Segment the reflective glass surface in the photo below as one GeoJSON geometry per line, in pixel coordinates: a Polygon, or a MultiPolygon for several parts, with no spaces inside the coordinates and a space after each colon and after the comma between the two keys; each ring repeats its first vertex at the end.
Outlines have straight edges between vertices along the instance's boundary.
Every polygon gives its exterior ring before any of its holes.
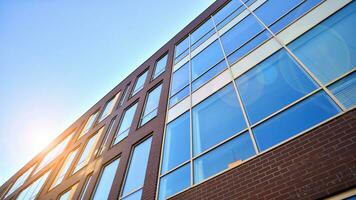
{"type": "Polygon", "coordinates": [[[289,47],[297,56],[316,76],[322,83],[328,83],[341,75],[355,68],[356,64],[356,49],[354,48],[356,45],[356,11],[356,2],[352,2],[343,9],[330,17],[288,45],[289,47]]]}
{"type": "Polygon", "coordinates": [[[146,102],[145,107],[141,121],[141,125],[145,124],[146,123],[157,115],[158,108],[160,97],[162,86],[163,85],[159,85],[153,90],[149,93],[146,102]]]}
{"type": "Polygon", "coordinates": [[[232,19],[237,16],[237,14],[241,12],[244,8],[244,7],[240,1],[241,0],[232,0],[223,7],[216,13],[213,16],[215,23],[219,29],[225,25],[232,19]]]}
{"type": "Polygon", "coordinates": [[[175,50],[175,63],[182,59],[184,57],[189,53],[189,37],[187,37],[178,44],[176,45],[175,50]]]}
{"type": "Polygon", "coordinates": [[[97,111],[96,113],[92,114],[87,121],[84,126],[81,133],[80,132],[79,138],[87,133],[93,126],[97,117],[98,113],[97,111]]]}
{"type": "Polygon", "coordinates": [[[149,155],[152,138],[153,137],[150,137],[140,144],[134,148],[134,150],[132,154],[130,164],[127,170],[127,174],[124,185],[122,195],[123,197],[138,189],[142,187],[145,179],[146,171],[149,155]]]}
{"type": "Polygon", "coordinates": [[[192,86],[192,90],[194,91],[207,82],[216,76],[225,69],[227,68],[227,64],[225,60],[222,60],[216,65],[211,68],[199,77],[193,81],[192,86]]]}
{"type": "Polygon", "coordinates": [[[244,160],[254,155],[255,155],[255,151],[253,147],[253,144],[250,137],[248,133],[243,133],[243,134],[224,144],[204,155],[198,158],[194,162],[194,183],[198,183],[211,176],[226,169],[230,168],[237,165],[244,160]]]}
{"type": "Polygon", "coordinates": [[[190,165],[189,163],[168,174],[162,177],[160,181],[159,195],[158,200],[163,200],[170,196],[171,196],[180,191],[190,186],[190,165]]]}
{"type": "Polygon", "coordinates": [[[163,153],[163,157],[161,170],[161,174],[163,174],[182,163],[185,161],[189,160],[190,156],[190,118],[189,112],[185,113],[173,121],[168,124],[166,129],[163,153]]]}
{"type": "Polygon", "coordinates": [[[42,187],[46,181],[48,176],[49,176],[50,172],[49,170],[48,172],[47,172],[35,181],[30,185],[23,190],[16,199],[17,200],[32,200],[36,199],[37,196],[42,188],[42,187]]]}
{"type": "Polygon", "coordinates": [[[128,135],[132,122],[134,115],[136,111],[137,103],[136,103],[127,110],[125,112],[121,121],[120,125],[116,134],[116,138],[115,139],[114,144],[116,144],[126,137],[128,135]]]}
{"type": "Polygon", "coordinates": [[[263,123],[252,129],[253,130],[257,144],[260,150],[263,151],[313,126],[337,114],[340,110],[332,100],[323,92],[318,92],[318,93],[297,104],[283,112],[275,116],[263,123]]]}
{"type": "Polygon", "coordinates": [[[198,46],[214,33],[215,33],[213,21],[210,18],[201,25],[194,31],[192,32],[190,36],[191,40],[192,49],[194,49],[198,46]]]}
{"type": "Polygon", "coordinates": [[[171,97],[183,88],[189,84],[189,62],[188,62],[185,64],[176,71],[174,72],[172,76],[171,91],[171,97]]]}
{"type": "Polygon", "coordinates": [[[124,198],[121,199],[123,200],[141,200],[142,193],[142,189],[139,190],[129,195],[124,198]]]}
{"type": "Polygon", "coordinates": [[[67,156],[67,158],[63,164],[63,165],[56,177],[54,182],[53,183],[51,187],[52,188],[56,186],[60,183],[61,183],[70,167],[78,151],[78,149],[77,149],[73,151],[67,156]]]}
{"type": "Polygon", "coordinates": [[[148,70],[142,74],[137,78],[134,89],[133,89],[131,97],[132,96],[136,94],[136,93],[142,89],[143,89],[144,85],[148,72],[148,70]]]}
{"type": "Polygon", "coordinates": [[[110,99],[106,104],[104,109],[100,117],[99,122],[100,122],[104,119],[110,114],[111,114],[112,110],[113,110],[117,100],[120,94],[119,92],[118,94],[116,94],[114,98],[110,99]]]}
{"type": "Polygon", "coordinates": [[[120,159],[116,159],[104,168],[100,177],[97,184],[92,200],[97,200],[108,199],[108,198],[110,191],[116,172],[119,165],[120,159]]]}
{"type": "Polygon", "coordinates": [[[353,73],[342,79],[338,81],[329,87],[329,88],[331,91],[346,108],[351,108],[355,106],[356,106],[356,72],[353,72],[353,73]]]}
{"type": "Polygon", "coordinates": [[[245,128],[246,124],[232,84],[229,84],[196,106],[192,109],[193,123],[193,148],[194,156],[213,146],[237,133],[245,128]]]}
{"type": "Polygon", "coordinates": [[[94,150],[98,139],[103,129],[102,127],[95,135],[90,138],[85,147],[73,171],[73,174],[82,168],[88,163],[92,153],[93,153],[94,150]]]}
{"type": "Polygon", "coordinates": [[[177,103],[182,100],[189,95],[190,90],[188,86],[185,87],[185,88],[180,91],[170,98],[170,102],[169,103],[170,107],[171,107],[177,103]]]}
{"type": "Polygon", "coordinates": [[[85,195],[87,191],[89,185],[90,185],[92,178],[92,174],[90,174],[86,179],[85,183],[82,190],[79,198],[80,200],[84,200],[85,195]]]}
{"type": "Polygon", "coordinates": [[[191,60],[192,70],[192,77],[193,81],[195,79],[210,68],[216,64],[221,60],[224,58],[223,53],[220,47],[219,41],[217,40],[211,44],[197,55],[191,60]]]}
{"type": "Polygon", "coordinates": [[[259,64],[246,73],[239,77],[236,81],[237,86],[250,121],[253,124],[258,121],[289,104],[304,96],[317,88],[316,84],[312,80],[300,67],[287,53],[286,51],[282,49],[259,64]]]}
{"type": "Polygon", "coordinates": [[[33,166],[30,168],[25,172],[18,178],[17,178],[16,182],[12,185],[10,189],[5,196],[5,198],[7,197],[11,194],[21,186],[23,185],[33,170],[34,168],[34,166],[33,166]]]}
{"type": "Polygon", "coordinates": [[[153,78],[153,79],[157,77],[164,72],[167,64],[168,54],[166,54],[166,55],[156,62],[155,67],[153,78]]]}

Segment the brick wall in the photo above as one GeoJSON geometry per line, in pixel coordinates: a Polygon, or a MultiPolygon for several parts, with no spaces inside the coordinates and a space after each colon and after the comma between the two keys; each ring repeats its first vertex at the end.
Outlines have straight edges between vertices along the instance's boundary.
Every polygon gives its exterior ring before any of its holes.
{"type": "Polygon", "coordinates": [[[205,199],[213,200],[250,199],[317,199],[326,197],[356,186],[356,111],[355,109],[285,144],[251,160],[231,170],[186,191],[170,199],[179,200],[187,200],[192,199],[196,200],[205,199]]]}

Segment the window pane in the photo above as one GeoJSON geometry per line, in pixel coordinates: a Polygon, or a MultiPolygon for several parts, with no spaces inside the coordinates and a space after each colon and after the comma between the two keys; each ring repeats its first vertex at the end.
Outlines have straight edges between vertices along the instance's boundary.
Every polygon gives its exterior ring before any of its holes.
{"type": "Polygon", "coordinates": [[[71,134],[64,139],[61,143],[56,146],[49,152],[46,155],[36,169],[34,173],[35,174],[50,163],[62,153],[70,140],[72,138],[73,134],[72,132],[71,134]]]}
{"type": "Polygon", "coordinates": [[[124,102],[125,101],[127,96],[128,96],[129,90],[129,88],[130,84],[128,84],[125,89],[123,95],[121,95],[119,103],[119,106],[122,106],[124,102]]]}
{"type": "Polygon", "coordinates": [[[177,62],[184,57],[189,53],[188,48],[189,50],[189,37],[186,38],[178,44],[176,45],[175,50],[175,63],[177,62]]]}
{"type": "Polygon", "coordinates": [[[99,137],[103,130],[103,128],[101,128],[95,135],[90,138],[85,147],[74,169],[73,174],[82,168],[88,163],[90,158],[91,158],[91,154],[92,154],[96,146],[97,141],[99,137]]]}
{"type": "Polygon", "coordinates": [[[191,60],[192,66],[192,78],[193,80],[199,76],[217,63],[224,58],[220,45],[218,40],[217,40],[211,44],[210,45],[191,60]]]}
{"type": "Polygon", "coordinates": [[[302,3],[287,14],[272,25],[271,24],[270,28],[274,33],[277,33],[291,23],[297,19],[302,16],[323,0],[307,0],[302,3]]]}
{"type": "Polygon", "coordinates": [[[84,200],[84,197],[88,188],[89,184],[90,185],[92,178],[92,174],[91,174],[86,178],[85,182],[86,181],[82,190],[79,198],[80,200],[84,200]]]}
{"type": "Polygon", "coordinates": [[[323,83],[327,83],[353,69],[356,65],[356,49],[354,48],[356,45],[356,11],[356,2],[352,2],[352,3],[312,29],[289,45],[290,48],[297,56],[319,79],[323,83]]]}
{"type": "Polygon", "coordinates": [[[272,118],[253,129],[253,130],[257,144],[260,150],[263,151],[313,126],[331,117],[340,112],[339,108],[335,104],[324,92],[320,92],[301,102],[278,115],[272,118]]]}
{"type": "Polygon", "coordinates": [[[158,108],[160,97],[162,86],[163,85],[160,85],[157,87],[149,93],[146,102],[145,107],[141,121],[141,125],[145,124],[146,123],[157,115],[158,108]]]}
{"type": "Polygon", "coordinates": [[[194,155],[196,155],[226,139],[246,128],[246,124],[244,120],[240,106],[237,99],[236,94],[231,83],[229,85],[220,90],[216,93],[193,108],[192,112],[193,118],[193,147],[194,155]]]}
{"type": "Polygon", "coordinates": [[[110,115],[115,106],[117,100],[120,94],[119,92],[118,94],[116,94],[114,98],[113,98],[107,102],[103,111],[99,120],[100,123],[103,119],[104,119],[109,115],[110,115]]]}
{"type": "Polygon", "coordinates": [[[223,45],[225,51],[227,55],[231,54],[234,51],[243,45],[259,33],[263,31],[264,28],[258,22],[255,18],[255,17],[250,14],[233,27],[227,32],[223,35],[221,37],[221,41],[223,45]]]}
{"type": "Polygon", "coordinates": [[[106,130],[104,138],[101,143],[99,148],[97,156],[100,156],[104,151],[106,146],[105,146],[107,142],[111,132],[116,121],[116,117],[114,117],[111,121],[107,130],[106,130]]]}
{"type": "Polygon", "coordinates": [[[181,191],[190,186],[190,165],[189,163],[185,165],[161,178],[160,183],[159,191],[159,195],[158,200],[163,200],[170,196],[171,196],[181,191]]]}
{"type": "Polygon", "coordinates": [[[167,125],[164,144],[163,155],[162,167],[161,174],[163,174],[182,163],[190,158],[190,119],[189,112],[185,113],[167,125]]]}
{"type": "Polygon", "coordinates": [[[143,74],[138,77],[133,91],[132,90],[132,94],[131,96],[135,95],[136,93],[142,89],[143,89],[144,85],[148,72],[148,69],[147,71],[143,73],[143,74]]]}
{"type": "Polygon", "coordinates": [[[146,168],[147,166],[150,149],[152,138],[153,137],[150,137],[140,144],[134,148],[132,155],[130,164],[128,170],[123,189],[122,196],[123,197],[134,191],[143,187],[144,179],[145,181],[146,168]]]}
{"type": "Polygon", "coordinates": [[[127,110],[125,112],[123,115],[118,131],[116,134],[114,144],[116,144],[126,137],[128,134],[133,120],[137,105],[137,103],[136,103],[127,110]]]}
{"type": "Polygon", "coordinates": [[[353,73],[331,85],[329,89],[331,90],[331,91],[346,108],[351,108],[356,105],[356,72],[353,72],[353,73]]]}
{"type": "Polygon", "coordinates": [[[194,182],[198,183],[209,177],[214,175],[226,169],[231,168],[237,165],[243,161],[254,155],[255,155],[255,151],[253,147],[253,144],[250,137],[248,133],[243,133],[243,134],[232,140],[222,145],[201,157],[197,158],[194,162],[194,182]]]}
{"type": "Polygon", "coordinates": [[[280,18],[289,11],[298,5],[303,1],[301,0],[288,0],[290,1],[282,0],[270,0],[268,1],[267,1],[262,5],[254,11],[254,12],[261,21],[267,26],[269,26],[274,22],[280,18]]]}
{"type": "Polygon", "coordinates": [[[105,167],[101,174],[96,187],[92,200],[97,200],[108,199],[108,198],[110,191],[117,169],[118,168],[120,159],[116,159],[108,165],[106,166],[105,167]]]}
{"type": "Polygon", "coordinates": [[[171,85],[171,97],[183,88],[189,84],[189,62],[188,62],[185,64],[180,68],[176,71],[174,72],[171,85]]]}
{"type": "Polygon", "coordinates": [[[167,64],[168,54],[165,55],[165,56],[160,59],[160,60],[156,62],[154,74],[153,79],[154,79],[160,75],[160,74],[164,72],[167,64]]]}
{"type": "Polygon", "coordinates": [[[124,200],[141,200],[142,193],[142,189],[139,190],[121,199],[124,200]]]}
{"type": "Polygon", "coordinates": [[[276,111],[304,96],[317,88],[316,84],[312,80],[286,52],[285,50],[281,50],[276,53],[237,79],[236,83],[246,110],[249,119],[252,124],[262,119],[276,111]]]}
{"type": "Polygon", "coordinates": [[[59,200],[72,200],[74,196],[77,186],[78,185],[75,185],[71,187],[71,189],[60,196],[59,200]]]}
{"type": "Polygon", "coordinates": [[[11,187],[11,188],[7,193],[4,198],[8,197],[11,194],[16,190],[23,185],[31,173],[34,168],[34,166],[32,166],[32,167],[22,174],[11,187]]]}
{"type": "Polygon", "coordinates": [[[97,116],[98,112],[97,112],[93,114],[89,117],[89,118],[85,124],[85,125],[82,130],[82,131],[79,136],[78,138],[82,137],[84,135],[89,132],[89,131],[93,126],[97,116]]]}
{"type": "Polygon", "coordinates": [[[187,85],[186,87],[170,98],[170,102],[169,103],[170,107],[171,107],[182,100],[189,95],[190,91],[190,89],[187,85]]]}
{"type": "Polygon", "coordinates": [[[56,177],[51,187],[52,188],[53,188],[59,184],[60,183],[61,183],[65,176],[73,161],[77,153],[78,149],[77,149],[73,151],[67,156],[67,158],[63,164],[63,165],[56,177]]]}
{"type": "Polygon", "coordinates": [[[50,173],[50,171],[47,172],[35,181],[30,185],[23,190],[16,199],[17,200],[32,200],[36,199],[36,198],[50,173]]]}
{"type": "Polygon", "coordinates": [[[217,24],[218,29],[222,28],[222,27],[238,15],[244,8],[244,7],[240,1],[241,0],[232,0],[222,8],[215,14],[213,16],[216,26],[217,24]]]}
{"type": "Polygon", "coordinates": [[[192,90],[194,91],[216,76],[225,69],[226,69],[227,65],[226,61],[224,60],[222,60],[222,61],[207,71],[198,78],[193,81],[192,86],[192,90]]]}
{"type": "Polygon", "coordinates": [[[207,39],[214,33],[215,33],[213,21],[210,19],[209,19],[205,22],[195,30],[195,31],[191,33],[190,38],[191,36],[191,41],[192,49],[194,49],[202,43],[207,39]]]}

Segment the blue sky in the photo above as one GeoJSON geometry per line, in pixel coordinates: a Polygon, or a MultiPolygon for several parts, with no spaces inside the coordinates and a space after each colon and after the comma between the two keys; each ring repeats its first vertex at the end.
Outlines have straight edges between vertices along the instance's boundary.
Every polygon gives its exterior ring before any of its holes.
{"type": "Polygon", "coordinates": [[[0,185],[2,184],[29,161],[66,128],[150,56],[211,4],[214,0],[143,0],[139,1],[107,0],[100,1],[68,0],[0,0],[0,151],[0,185]]]}

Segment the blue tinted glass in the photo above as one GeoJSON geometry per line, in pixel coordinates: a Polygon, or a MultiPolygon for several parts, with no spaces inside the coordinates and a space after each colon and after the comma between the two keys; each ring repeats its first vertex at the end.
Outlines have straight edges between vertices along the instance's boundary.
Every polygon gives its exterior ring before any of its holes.
{"type": "Polygon", "coordinates": [[[117,168],[118,168],[120,159],[117,159],[105,167],[101,175],[97,186],[93,197],[92,199],[95,200],[108,199],[108,198],[110,191],[115,175],[117,168]]]}
{"type": "Polygon", "coordinates": [[[271,36],[269,32],[265,30],[257,35],[257,36],[248,42],[248,43],[241,47],[237,50],[229,55],[228,58],[229,63],[232,64],[254,49],[268,39],[272,37],[271,36]]]}
{"type": "Polygon", "coordinates": [[[166,55],[156,62],[153,78],[153,79],[159,76],[160,74],[164,72],[167,64],[168,54],[166,54],[166,55]]]}
{"type": "Polygon", "coordinates": [[[243,10],[244,8],[244,7],[240,1],[241,0],[232,0],[222,8],[215,14],[213,16],[215,22],[220,28],[222,27],[232,19],[239,13],[242,11],[238,12],[235,10],[243,10]]]}
{"type": "Polygon", "coordinates": [[[147,70],[146,72],[145,72],[137,78],[137,80],[133,91],[132,92],[132,96],[134,95],[144,87],[144,85],[148,72],[147,70]]]}
{"type": "Polygon", "coordinates": [[[305,1],[282,18],[280,19],[269,28],[275,33],[277,33],[284,28],[289,24],[310,10],[320,2],[323,0],[309,0],[305,1]]]}
{"type": "Polygon", "coordinates": [[[345,199],[346,200],[356,200],[356,195],[354,195],[352,196],[345,199]]]}
{"type": "Polygon", "coordinates": [[[280,18],[289,11],[298,5],[303,1],[301,0],[271,0],[267,1],[254,11],[258,18],[260,18],[263,23],[267,26],[271,25],[274,22],[280,18]]]}
{"type": "Polygon", "coordinates": [[[353,72],[352,74],[342,79],[330,86],[330,88],[329,88],[331,91],[346,108],[351,108],[356,105],[356,72],[353,72]]]}
{"type": "Polygon", "coordinates": [[[161,174],[163,174],[182,163],[190,158],[190,122],[189,111],[167,125],[166,133],[165,137],[163,155],[163,159],[162,163],[161,174]]]}
{"type": "Polygon", "coordinates": [[[176,45],[175,50],[175,58],[179,57],[180,55],[184,53],[185,55],[185,51],[186,53],[189,47],[189,37],[188,37],[186,38],[178,44],[176,45]]]}
{"type": "Polygon", "coordinates": [[[218,40],[217,40],[211,44],[191,60],[192,68],[192,78],[193,80],[199,76],[210,68],[224,58],[220,45],[218,40]]]}
{"type": "Polygon", "coordinates": [[[225,69],[226,69],[227,65],[225,60],[222,60],[222,61],[212,68],[210,69],[204,74],[195,80],[193,81],[192,86],[192,90],[194,91],[204,84],[217,75],[225,69]]]}
{"type": "Polygon", "coordinates": [[[188,96],[190,91],[188,86],[185,87],[185,88],[172,97],[170,99],[170,103],[169,101],[170,106],[173,106],[174,105],[185,98],[186,97],[188,96]]]}
{"type": "Polygon", "coordinates": [[[237,79],[236,83],[250,121],[253,124],[258,121],[289,104],[304,96],[317,88],[314,82],[309,77],[286,52],[285,50],[281,50],[276,53],[237,79]]]}
{"type": "Polygon", "coordinates": [[[214,33],[215,32],[214,27],[214,25],[211,19],[209,19],[199,27],[193,32],[192,32],[190,36],[191,38],[192,49],[193,49],[201,44],[204,40],[203,38],[207,39],[206,35],[208,35],[208,37],[214,33]]]}
{"type": "Polygon", "coordinates": [[[173,73],[173,76],[171,86],[171,97],[183,88],[189,84],[189,62],[183,65],[183,66],[173,73]]]}
{"type": "Polygon", "coordinates": [[[355,50],[356,42],[356,3],[355,1],[312,29],[289,45],[290,48],[297,56],[319,79],[323,83],[327,83],[333,80],[337,77],[353,69],[356,65],[356,48],[355,50]]]}
{"type": "Polygon", "coordinates": [[[246,126],[233,86],[230,84],[223,88],[193,108],[192,112],[193,120],[193,147],[194,155],[196,155],[239,132],[239,131],[243,130],[246,126]]]}
{"type": "Polygon", "coordinates": [[[142,193],[142,189],[139,190],[129,195],[124,198],[121,199],[123,200],[141,200],[142,193]]]}
{"type": "Polygon", "coordinates": [[[223,35],[222,35],[221,39],[226,55],[228,55],[244,44],[251,39],[256,35],[264,29],[252,15],[249,15],[246,17],[236,25],[233,27],[223,35]]]}
{"type": "Polygon", "coordinates": [[[339,108],[335,104],[324,92],[320,92],[301,102],[278,115],[277,115],[253,129],[253,130],[257,144],[260,150],[263,151],[309,128],[331,117],[340,112],[339,108]]]}
{"type": "Polygon", "coordinates": [[[194,162],[194,183],[198,183],[211,176],[216,174],[221,171],[237,165],[242,161],[256,154],[254,149],[252,141],[248,133],[245,133],[228,142],[197,159],[194,162]]]}
{"type": "Polygon", "coordinates": [[[182,167],[162,177],[160,181],[159,194],[159,200],[163,200],[170,196],[171,196],[180,191],[181,191],[190,186],[190,164],[188,163],[182,167]]]}

